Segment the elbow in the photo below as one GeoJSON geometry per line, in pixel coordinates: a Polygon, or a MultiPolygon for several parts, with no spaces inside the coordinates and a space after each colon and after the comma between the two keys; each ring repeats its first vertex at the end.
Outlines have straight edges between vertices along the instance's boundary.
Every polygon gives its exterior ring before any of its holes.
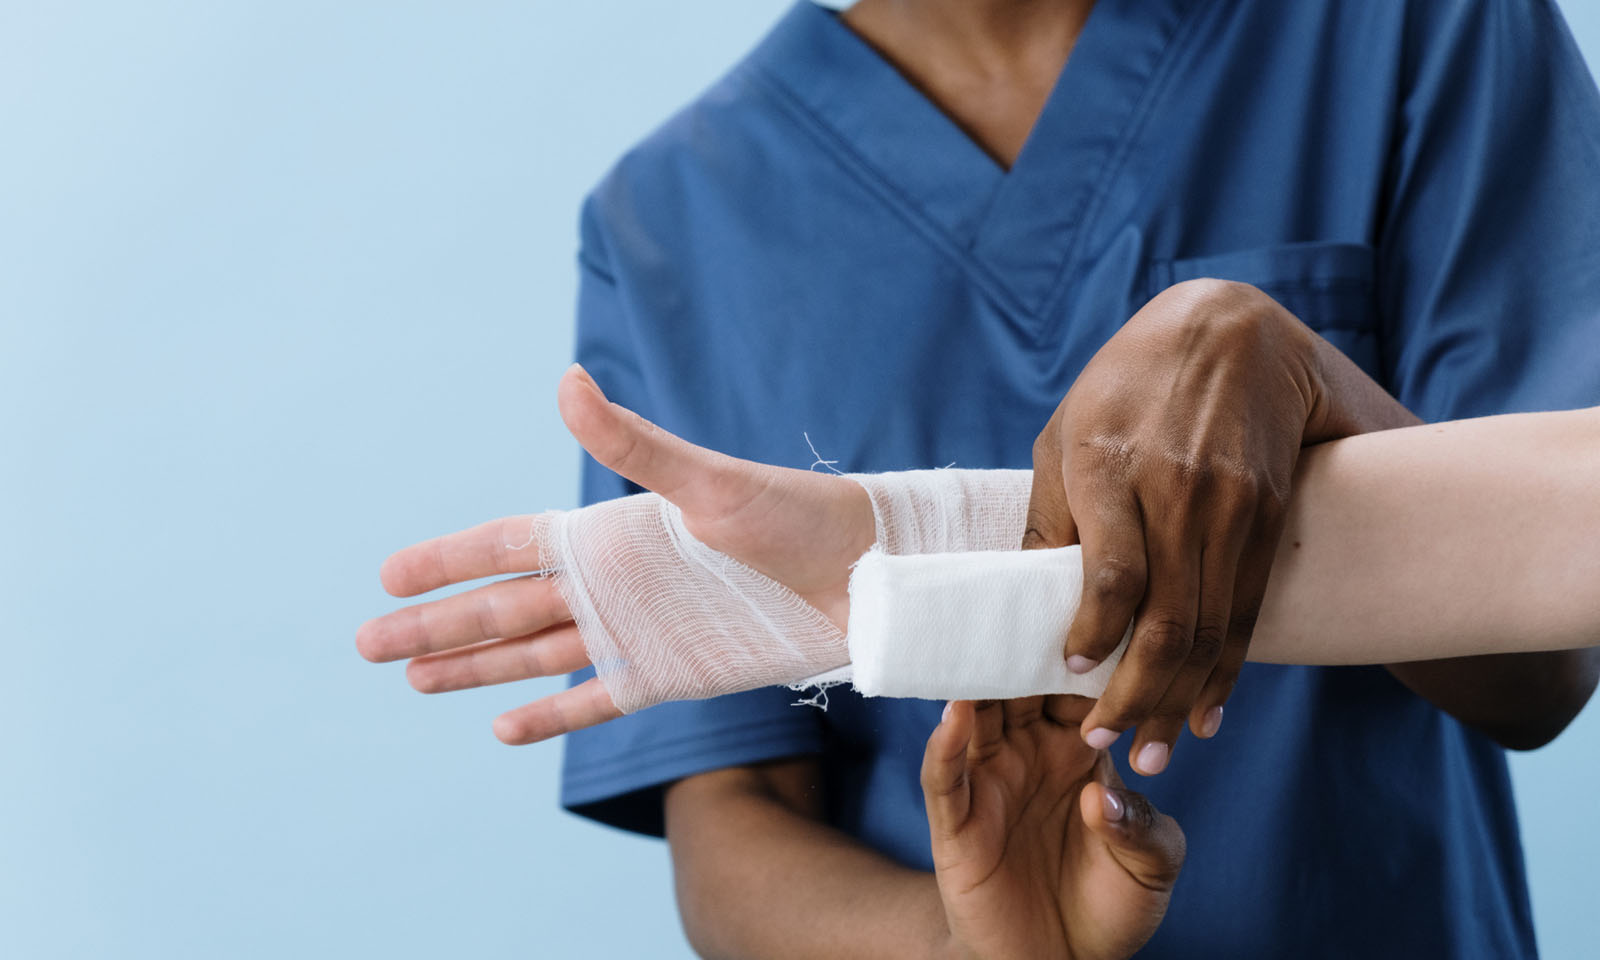
{"type": "Polygon", "coordinates": [[[1600,675],[1600,647],[1539,653],[1498,654],[1390,665],[1389,670],[1412,691],[1507,750],[1533,751],[1553,741],[1580,713],[1592,695],[1600,675]]]}
{"type": "Polygon", "coordinates": [[[1557,655],[1558,670],[1546,680],[1542,696],[1532,702],[1538,705],[1523,711],[1521,716],[1485,728],[1484,732],[1505,749],[1522,752],[1537,750],[1554,741],[1579,715],[1592,696],[1600,679],[1600,646],[1557,655]]]}
{"type": "Polygon", "coordinates": [[[791,818],[807,806],[798,799],[799,785],[814,784],[818,778],[815,760],[801,759],[748,767],[735,767],[693,775],[669,786],[664,797],[665,834],[671,857],[676,904],[683,933],[698,956],[710,959],[744,957],[761,952],[763,894],[770,896],[777,882],[771,864],[778,857],[761,855],[793,825],[791,818]]]}
{"type": "Polygon", "coordinates": [[[705,911],[693,907],[685,897],[683,889],[679,886],[677,903],[681,927],[686,939],[696,956],[710,960],[734,955],[724,949],[724,945],[716,934],[715,927],[707,922],[704,916],[705,911]]]}
{"type": "Polygon", "coordinates": [[[732,960],[750,953],[736,929],[731,926],[727,898],[718,891],[714,879],[705,875],[706,871],[687,867],[674,855],[673,874],[675,899],[681,929],[694,954],[704,960],[732,960]]]}
{"type": "Polygon", "coordinates": [[[719,912],[715,906],[719,899],[711,879],[705,875],[705,870],[697,869],[692,857],[681,857],[676,849],[672,858],[675,901],[681,928],[685,937],[696,956],[710,960],[738,956],[734,939],[726,928],[727,920],[725,912],[719,912]]]}
{"type": "Polygon", "coordinates": [[[1546,720],[1517,725],[1508,725],[1482,731],[1503,748],[1510,751],[1527,752],[1539,749],[1549,744],[1569,725],[1575,714],[1559,718],[1551,718],[1546,720]]]}

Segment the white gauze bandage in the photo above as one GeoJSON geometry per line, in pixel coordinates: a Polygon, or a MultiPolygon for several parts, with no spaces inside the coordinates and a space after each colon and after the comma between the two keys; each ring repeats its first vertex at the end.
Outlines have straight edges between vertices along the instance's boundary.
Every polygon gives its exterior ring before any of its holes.
{"type": "Polygon", "coordinates": [[[1043,694],[1073,694],[1096,697],[1102,693],[1126,645],[1126,640],[1094,670],[1080,675],[1067,670],[1064,654],[1066,634],[1080,604],[1083,572],[1080,546],[1046,550],[894,556],[878,551],[868,552],[851,573],[848,636],[852,684],[863,695],[944,699],[1004,699],[1043,694]]]}
{"type": "Polygon", "coordinates": [[[849,659],[844,636],[827,617],[789,588],[695,539],[685,528],[680,509],[652,492],[535,517],[534,537],[545,573],[552,578],[572,615],[588,655],[617,708],[627,714],[661,702],[707,698],[771,685],[792,683],[842,665],[849,659]]]}
{"type": "Polygon", "coordinates": [[[628,713],[665,701],[705,698],[782,683],[795,686],[850,681],[865,695],[969,699],[1065,692],[1098,695],[1116,657],[1081,678],[1066,671],[1061,647],[1078,599],[1082,575],[1076,549],[1020,552],[1031,483],[1029,471],[943,469],[849,476],[868,491],[876,522],[876,543],[852,571],[849,641],[822,613],[787,587],[698,541],[685,529],[680,510],[656,494],[642,494],[536,518],[533,533],[543,567],[566,602],[596,671],[619,710],[628,713]]]}
{"type": "Polygon", "coordinates": [[[1021,551],[1032,480],[1030,470],[946,470],[853,476],[869,491],[878,523],[878,543],[856,563],[850,579],[849,668],[820,679],[848,679],[863,695],[939,699],[997,699],[1056,693],[1098,696],[1103,690],[1128,640],[1091,672],[1079,675],[1067,670],[1064,653],[1066,634],[1081,601],[1083,573],[1080,547],[1021,551]]]}

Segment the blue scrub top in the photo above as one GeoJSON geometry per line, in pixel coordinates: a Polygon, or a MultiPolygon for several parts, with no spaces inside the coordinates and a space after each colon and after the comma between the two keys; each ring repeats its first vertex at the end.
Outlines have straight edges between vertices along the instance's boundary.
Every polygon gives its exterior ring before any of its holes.
{"type": "MultiPolygon", "coordinates": [[[[1183,278],[1223,277],[1258,285],[1363,366],[1418,415],[1431,419],[1600,404],[1600,97],[1561,19],[1547,0],[1234,0],[1099,0],[1030,139],[1007,173],[830,11],[803,1],[728,75],[620,161],[583,210],[577,355],[611,396],[694,442],[752,460],[805,468],[814,461],[803,434],[844,470],[1030,466],[1030,443],[1090,357],[1152,294],[1183,278]]],[[[1303,668],[1247,664],[1216,741],[1182,747],[1161,777],[1123,776],[1184,825],[1190,854],[1165,922],[1141,957],[1524,957],[1536,953],[1515,814],[1502,750],[1406,690],[1383,668],[1303,668]]],[[[831,823],[903,864],[931,868],[917,768],[941,703],[866,699],[835,689],[824,713],[777,689],[656,708],[568,737],[562,802],[576,812],[632,830],[660,832],[662,785],[697,772],[803,754],[822,758],[831,823]]],[[[588,463],[582,484],[586,502],[633,492],[621,479],[588,463]]]]}

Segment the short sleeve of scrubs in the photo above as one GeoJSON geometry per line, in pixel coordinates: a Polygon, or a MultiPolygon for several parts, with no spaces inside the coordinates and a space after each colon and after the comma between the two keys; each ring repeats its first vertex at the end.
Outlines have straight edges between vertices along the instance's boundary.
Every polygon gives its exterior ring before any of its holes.
{"type": "Polygon", "coordinates": [[[1428,420],[1600,404],[1600,94],[1560,14],[1547,0],[1413,4],[1402,61],[1412,75],[1404,78],[1383,229],[1379,239],[1379,311],[1385,325],[1387,383],[1404,405],[1428,420]]]}

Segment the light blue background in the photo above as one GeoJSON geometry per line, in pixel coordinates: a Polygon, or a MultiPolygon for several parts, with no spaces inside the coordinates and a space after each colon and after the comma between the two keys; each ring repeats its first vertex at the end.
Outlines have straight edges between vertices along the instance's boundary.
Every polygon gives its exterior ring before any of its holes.
{"type": "MultiPolygon", "coordinates": [[[[553,384],[569,358],[576,211],[582,193],[623,149],[715,77],[777,16],[788,0],[728,0],[683,4],[596,2],[24,2],[0,6],[0,790],[0,957],[384,957],[673,956],[683,954],[664,846],[589,825],[555,808],[559,746],[506,749],[489,736],[491,717],[550,688],[544,683],[424,699],[405,687],[400,667],[364,664],[351,645],[356,624],[395,605],[375,583],[380,559],[403,544],[499,515],[573,503],[577,457],[553,410],[553,384]]],[[[1592,707],[1554,747],[1514,760],[1540,934],[1548,957],[1593,956],[1599,942],[1600,708],[1592,707]]],[[[1587,2],[1567,8],[1592,63],[1600,52],[1600,16],[1587,2]]]]}

